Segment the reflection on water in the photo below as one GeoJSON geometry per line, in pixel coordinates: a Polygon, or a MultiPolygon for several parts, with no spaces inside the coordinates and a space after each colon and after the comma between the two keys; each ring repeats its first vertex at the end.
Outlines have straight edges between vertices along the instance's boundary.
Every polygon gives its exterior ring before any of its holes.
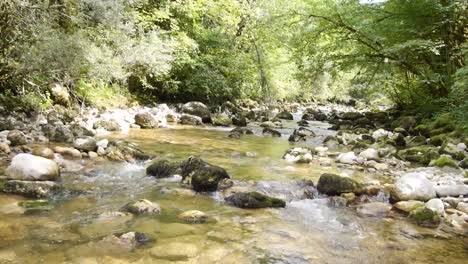
{"type": "MultiPolygon", "coordinates": [[[[309,200],[293,200],[283,209],[244,210],[227,206],[217,198],[218,194],[198,195],[181,188],[177,182],[159,181],[145,175],[144,164],[133,164],[102,161],[95,164],[85,164],[85,169],[77,173],[65,173],[62,179],[70,193],[51,202],[54,210],[27,216],[18,204],[24,197],[0,195],[0,263],[298,263],[465,263],[468,256],[466,240],[440,231],[421,228],[413,225],[397,214],[381,219],[357,216],[354,208],[331,207],[325,198],[309,200]],[[110,215],[128,202],[140,198],[145,198],[160,204],[163,212],[157,216],[110,215]],[[152,240],[151,244],[129,249],[102,238],[114,233],[124,233],[131,231],[146,233],[152,240]],[[206,224],[187,224],[179,221],[176,216],[183,211],[193,209],[205,211],[211,219],[206,224]]],[[[326,171],[337,172],[339,168],[314,165],[293,165],[281,160],[284,151],[292,146],[283,138],[268,138],[257,136],[245,136],[240,139],[229,139],[227,130],[178,127],[171,129],[147,130],[134,130],[125,136],[114,134],[115,138],[123,137],[140,144],[145,151],[171,159],[185,159],[190,155],[196,155],[225,168],[236,181],[263,180],[256,186],[278,192],[282,182],[288,182],[294,179],[308,179],[316,181],[319,175],[326,171]]],[[[320,137],[330,134],[325,124],[313,128],[320,137]]],[[[355,177],[370,179],[380,176],[355,172],[355,177]]],[[[294,189],[285,183],[285,191],[294,193],[294,189]]],[[[312,146],[322,139],[304,143],[312,146]]],[[[253,126],[255,134],[259,135],[261,130],[253,126]]],[[[293,129],[287,128],[280,131],[289,133],[293,129]]]]}

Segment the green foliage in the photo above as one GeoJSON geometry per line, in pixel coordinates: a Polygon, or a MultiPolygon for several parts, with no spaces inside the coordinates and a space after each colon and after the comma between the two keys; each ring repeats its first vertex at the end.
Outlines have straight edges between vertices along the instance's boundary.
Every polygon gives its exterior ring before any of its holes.
{"type": "Polygon", "coordinates": [[[87,104],[100,109],[107,109],[128,107],[131,103],[131,97],[126,89],[122,89],[122,88],[116,85],[110,85],[106,83],[100,82],[94,82],[90,83],[82,80],[78,82],[76,90],[77,95],[87,104]]]}

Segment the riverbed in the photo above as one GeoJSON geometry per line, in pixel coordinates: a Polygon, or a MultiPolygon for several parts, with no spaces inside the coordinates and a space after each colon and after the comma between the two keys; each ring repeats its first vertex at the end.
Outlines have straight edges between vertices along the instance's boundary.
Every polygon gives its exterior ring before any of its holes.
{"type": "MultiPolygon", "coordinates": [[[[180,186],[177,178],[157,180],[145,174],[145,163],[131,163],[107,161],[71,160],[68,170],[62,173],[63,184],[68,191],[52,200],[53,210],[26,214],[16,203],[26,198],[10,195],[0,195],[0,263],[295,263],[465,263],[468,258],[468,239],[437,229],[424,228],[410,223],[403,215],[393,212],[384,217],[369,217],[357,215],[355,207],[333,206],[326,197],[319,196],[314,199],[291,199],[283,209],[239,209],[225,204],[219,193],[199,194],[180,186]],[[111,217],[98,217],[106,213],[118,211],[126,203],[142,198],[158,203],[163,210],[158,216],[111,217]],[[117,233],[124,233],[131,231],[147,234],[151,241],[134,249],[128,250],[102,238],[117,233]],[[206,212],[210,218],[206,224],[187,224],[176,218],[179,213],[192,209],[206,212]]],[[[291,145],[285,136],[278,138],[261,136],[261,128],[254,124],[248,124],[256,135],[246,135],[238,139],[228,138],[229,129],[206,127],[175,126],[153,130],[133,129],[124,134],[109,134],[106,138],[123,139],[137,143],[145,152],[171,160],[183,160],[192,155],[198,156],[211,163],[225,168],[233,180],[240,183],[252,183],[261,181],[263,185],[288,186],[293,180],[310,180],[316,183],[323,172],[344,173],[359,181],[378,180],[385,183],[386,176],[339,166],[333,163],[329,167],[318,164],[291,164],[281,158],[286,150],[294,146],[318,146],[326,136],[334,134],[326,123],[310,122],[311,129],[318,135],[312,141],[291,145]]],[[[297,125],[292,121],[284,122],[283,135],[289,135],[297,125]]],[[[388,198],[384,196],[372,198],[387,203],[388,198]]]]}

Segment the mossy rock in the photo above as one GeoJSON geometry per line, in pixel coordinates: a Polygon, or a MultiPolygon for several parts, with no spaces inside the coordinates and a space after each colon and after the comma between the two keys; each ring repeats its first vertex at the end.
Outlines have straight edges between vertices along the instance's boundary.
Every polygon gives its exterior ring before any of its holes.
{"type": "Polygon", "coordinates": [[[180,170],[180,163],[176,162],[172,162],[168,160],[159,160],[155,161],[150,165],[146,168],[146,173],[156,178],[165,178],[170,177],[176,174],[177,174],[178,170],[180,170]]]}
{"type": "Polygon", "coordinates": [[[219,113],[212,116],[212,124],[216,126],[228,126],[232,125],[232,120],[227,114],[223,113],[219,113]]]}
{"type": "Polygon", "coordinates": [[[109,146],[107,150],[108,153],[107,156],[109,159],[119,161],[127,161],[142,160],[146,160],[151,158],[151,156],[142,151],[136,144],[124,141],[118,140],[120,141],[113,141],[109,142],[109,146]]]}
{"type": "MultiPolygon", "coordinates": [[[[459,164],[459,167],[463,169],[468,169],[468,158],[463,159],[459,164]]],[[[465,177],[467,176],[468,172],[465,172],[465,177]]]]}
{"type": "Polygon", "coordinates": [[[359,183],[352,179],[351,178],[343,177],[333,174],[325,173],[320,176],[317,186],[317,190],[321,193],[328,195],[339,195],[343,193],[358,193],[361,191],[361,187],[359,183]]]}
{"type": "Polygon", "coordinates": [[[427,142],[425,141],[427,140],[426,137],[422,136],[416,136],[414,137],[413,137],[408,141],[406,145],[409,147],[416,147],[424,145],[426,145],[427,142]]]}
{"type": "Polygon", "coordinates": [[[397,156],[401,159],[407,161],[419,163],[427,165],[431,162],[431,160],[437,159],[441,156],[440,155],[436,147],[429,145],[424,145],[426,146],[422,146],[414,147],[398,151],[397,156]]]}
{"type": "Polygon", "coordinates": [[[396,120],[392,122],[392,128],[404,128],[405,130],[409,130],[413,128],[416,124],[416,118],[413,116],[402,116],[396,120]]]}
{"type": "Polygon", "coordinates": [[[425,137],[429,137],[430,130],[429,126],[425,124],[422,124],[417,126],[412,130],[413,134],[418,135],[424,136],[425,137]]]}
{"type": "Polygon", "coordinates": [[[206,162],[199,158],[191,157],[186,161],[181,164],[181,174],[183,178],[183,181],[190,177],[190,182],[194,190],[198,192],[211,192],[216,191],[218,187],[218,183],[223,179],[230,178],[226,170],[218,166],[213,165],[206,162]]]}
{"type": "Polygon", "coordinates": [[[445,134],[441,134],[439,135],[438,135],[431,137],[429,143],[436,146],[441,146],[446,138],[448,136],[445,134]]]}
{"type": "Polygon", "coordinates": [[[466,153],[465,151],[458,148],[454,143],[450,142],[450,140],[446,140],[442,145],[440,152],[441,154],[445,154],[449,155],[453,158],[457,160],[462,160],[466,158],[466,153]]]}
{"type": "Polygon", "coordinates": [[[250,208],[252,209],[273,207],[271,208],[280,207],[285,207],[286,203],[282,200],[277,198],[270,197],[257,192],[250,192],[246,193],[236,193],[230,196],[225,198],[226,202],[231,205],[242,208],[250,208]]]}
{"type": "Polygon", "coordinates": [[[409,217],[412,221],[419,225],[429,227],[437,227],[441,221],[440,217],[439,217],[438,213],[426,207],[420,207],[410,212],[409,217]]]}
{"type": "Polygon", "coordinates": [[[52,204],[47,200],[26,200],[28,201],[23,201],[18,204],[22,207],[25,208],[25,214],[33,214],[45,212],[50,211],[54,208],[52,204]]]}
{"type": "Polygon", "coordinates": [[[440,115],[431,123],[431,127],[435,129],[437,128],[441,128],[449,126],[453,126],[454,122],[454,118],[448,113],[445,113],[440,115]]]}
{"type": "Polygon", "coordinates": [[[276,116],[276,118],[281,119],[289,120],[293,120],[293,115],[290,113],[286,111],[285,111],[278,113],[276,116]]]}
{"type": "Polygon", "coordinates": [[[431,166],[442,167],[448,166],[449,167],[458,168],[458,167],[455,161],[451,158],[447,156],[440,156],[438,159],[434,160],[431,161],[429,165],[431,166]]]}

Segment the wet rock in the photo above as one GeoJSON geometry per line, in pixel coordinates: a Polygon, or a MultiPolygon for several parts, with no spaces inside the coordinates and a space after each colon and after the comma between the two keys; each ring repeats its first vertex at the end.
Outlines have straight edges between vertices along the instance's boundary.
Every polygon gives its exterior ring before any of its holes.
{"type": "Polygon", "coordinates": [[[234,126],[243,127],[247,126],[247,119],[243,116],[236,116],[232,117],[232,123],[234,126]]]}
{"type": "Polygon", "coordinates": [[[232,133],[238,133],[242,135],[252,134],[250,135],[255,134],[250,129],[242,127],[237,127],[230,131],[232,133]]]}
{"type": "Polygon", "coordinates": [[[276,124],[274,122],[270,121],[265,121],[259,124],[261,125],[258,126],[265,128],[272,128],[276,127],[276,124]]]}
{"type": "Polygon", "coordinates": [[[94,129],[103,129],[109,131],[121,131],[122,129],[118,122],[116,120],[112,119],[108,120],[99,120],[94,123],[93,126],[94,129]]]}
{"type": "MultiPolygon", "coordinates": [[[[122,234],[116,234],[107,236],[100,241],[96,246],[101,245],[105,247],[109,247],[110,246],[105,244],[109,243],[120,251],[120,252],[125,251],[130,251],[134,250],[137,246],[143,245],[147,243],[152,240],[145,234],[138,232],[129,232],[122,234]]],[[[110,262],[114,263],[113,261],[110,262]]]]}
{"type": "Polygon", "coordinates": [[[339,196],[333,196],[328,198],[328,204],[333,207],[345,207],[351,202],[346,199],[346,198],[339,196]]]}
{"type": "Polygon", "coordinates": [[[309,125],[309,123],[305,120],[301,120],[297,122],[298,125],[304,127],[308,127],[309,125]]]}
{"type": "Polygon", "coordinates": [[[180,125],[181,124],[188,125],[202,125],[203,123],[201,118],[197,116],[193,115],[186,114],[182,114],[179,120],[180,125]]]}
{"type": "Polygon", "coordinates": [[[158,126],[158,122],[151,113],[147,112],[142,112],[144,113],[139,113],[135,115],[134,120],[135,118],[135,124],[140,126],[141,128],[146,129],[150,129],[157,128],[158,126]]]}
{"type": "Polygon", "coordinates": [[[426,202],[425,207],[426,207],[434,211],[440,215],[438,216],[442,216],[442,218],[445,214],[445,209],[444,204],[441,199],[436,198],[434,198],[426,202]]]}
{"type": "Polygon", "coordinates": [[[4,153],[7,154],[11,152],[11,150],[9,146],[6,142],[0,142],[0,153],[4,153]]]}
{"type": "Polygon", "coordinates": [[[356,199],[356,195],[353,193],[343,193],[339,196],[347,200],[348,203],[354,201],[356,199]]]}
{"type": "Polygon", "coordinates": [[[211,115],[208,107],[202,103],[200,102],[189,102],[185,104],[184,104],[182,108],[182,113],[183,113],[200,117],[202,119],[203,123],[210,123],[211,121],[211,115]]]}
{"type": "Polygon", "coordinates": [[[427,201],[436,197],[436,190],[432,182],[427,179],[424,175],[417,172],[413,172],[411,173],[407,173],[400,178],[395,182],[395,187],[392,193],[392,198],[397,201],[405,201],[410,200],[427,201]]]}
{"type": "Polygon", "coordinates": [[[289,162],[300,163],[308,163],[312,161],[313,157],[313,152],[311,149],[307,148],[294,148],[286,151],[282,158],[289,162]]]}
{"type": "Polygon", "coordinates": [[[57,146],[53,148],[56,153],[62,154],[61,155],[70,157],[75,158],[82,158],[82,155],[80,151],[74,148],[65,147],[57,146]]]}
{"type": "Polygon", "coordinates": [[[85,137],[81,137],[75,138],[74,142],[73,140],[73,145],[76,149],[87,152],[90,151],[94,151],[98,148],[97,147],[96,139],[92,137],[87,136],[85,137]]]}
{"type": "Polygon", "coordinates": [[[317,190],[321,193],[328,195],[339,195],[343,193],[359,193],[361,188],[360,184],[351,178],[343,177],[333,174],[325,173],[320,176],[317,186],[317,190]]]}
{"type": "Polygon", "coordinates": [[[170,177],[176,174],[180,168],[180,163],[174,162],[172,162],[168,160],[157,160],[147,167],[146,172],[147,174],[155,177],[156,178],[165,178],[170,177]]]}
{"type": "Polygon", "coordinates": [[[468,186],[464,184],[460,183],[458,184],[451,184],[439,185],[435,186],[435,189],[438,197],[449,197],[447,196],[455,197],[468,195],[468,186]]]}
{"type": "Polygon", "coordinates": [[[232,119],[225,113],[219,113],[212,116],[212,124],[216,126],[227,126],[225,127],[232,125],[232,119]]]}
{"type": "Polygon", "coordinates": [[[128,212],[137,215],[150,215],[159,214],[161,211],[159,204],[151,202],[151,201],[145,199],[141,199],[135,202],[131,202],[124,206],[120,211],[124,212],[128,212]]]}
{"type": "Polygon", "coordinates": [[[27,140],[25,134],[22,132],[18,130],[13,130],[8,133],[7,138],[11,143],[9,144],[12,146],[18,146],[27,144],[27,140]]]}
{"type": "Polygon", "coordinates": [[[13,159],[10,165],[5,172],[7,178],[14,180],[41,181],[52,181],[57,180],[60,176],[60,171],[59,167],[56,162],[42,157],[36,156],[29,154],[17,154],[13,159]]]}
{"type": "Polygon", "coordinates": [[[439,224],[441,220],[437,212],[433,211],[433,210],[426,207],[420,207],[410,212],[409,217],[409,218],[417,224],[422,226],[431,227],[437,227],[439,224]]]}
{"type": "Polygon", "coordinates": [[[123,161],[146,160],[150,158],[150,156],[142,151],[136,144],[124,141],[114,141],[110,142],[107,151],[107,157],[112,160],[123,161]]]}
{"type": "Polygon", "coordinates": [[[212,192],[217,190],[218,184],[221,180],[226,178],[230,178],[226,170],[218,166],[213,165],[206,162],[199,158],[191,157],[186,161],[181,164],[181,174],[184,180],[189,177],[192,186],[195,191],[200,192],[212,192]]]}
{"type": "Polygon", "coordinates": [[[427,165],[429,164],[431,160],[439,158],[440,155],[438,151],[435,147],[431,146],[420,146],[418,147],[414,147],[398,151],[397,156],[401,159],[406,161],[415,162],[427,165]]]}
{"type": "Polygon", "coordinates": [[[190,211],[186,211],[178,215],[177,218],[185,222],[190,223],[204,223],[208,220],[208,216],[206,213],[196,210],[188,210],[190,211]]]}
{"type": "Polygon", "coordinates": [[[231,205],[242,208],[256,208],[279,207],[285,207],[286,204],[283,200],[267,196],[257,192],[249,192],[245,193],[236,193],[230,196],[225,198],[226,202],[231,205]]]}
{"type": "Polygon", "coordinates": [[[420,207],[422,207],[426,204],[425,203],[421,201],[417,201],[411,200],[413,201],[401,201],[394,204],[394,207],[399,210],[404,212],[408,213],[420,207]]]}
{"type": "Polygon", "coordinates": [[[276,118],[281,119],[289,120],[293,120],[293,116],[290,112],[285,111],[278,113],[276,116],[276,118]]]}
{"type": "Polygon", "coordinates": [[[262,132],[263,135],[268,135],[274,137],[281,137],[281,133],[278,131],[269,127],[265,127],[262,132]]]}
{"type": "Polygon", "coordinates": [[[358,206],[357,211],[358,215],[364,216],[379,217],[383,217],[387,216],[391,208],[388,204],[380,202],[373,202],[364,204],[358,206]]]}
{"type": "Polygon", "coordinates": [[[45,198],[50,197],[56,194],[61,190],[60,186],[56,183],[51,181],[28,181],[12,180],[8,180],[4,184],[3,192],[7,193],[23,195],[23,196],[35,198],[45,198]]]}
{"type": "Polygon", "coordinates": [[[308,180],[294,180],[292,181],[258,181],[255,183],[254,190],[263,194],[273,197],[281,199],[288,202],[296,200],[311,199],[316,198],[318,195],[317,191],[312,181],[308,180]]]}

